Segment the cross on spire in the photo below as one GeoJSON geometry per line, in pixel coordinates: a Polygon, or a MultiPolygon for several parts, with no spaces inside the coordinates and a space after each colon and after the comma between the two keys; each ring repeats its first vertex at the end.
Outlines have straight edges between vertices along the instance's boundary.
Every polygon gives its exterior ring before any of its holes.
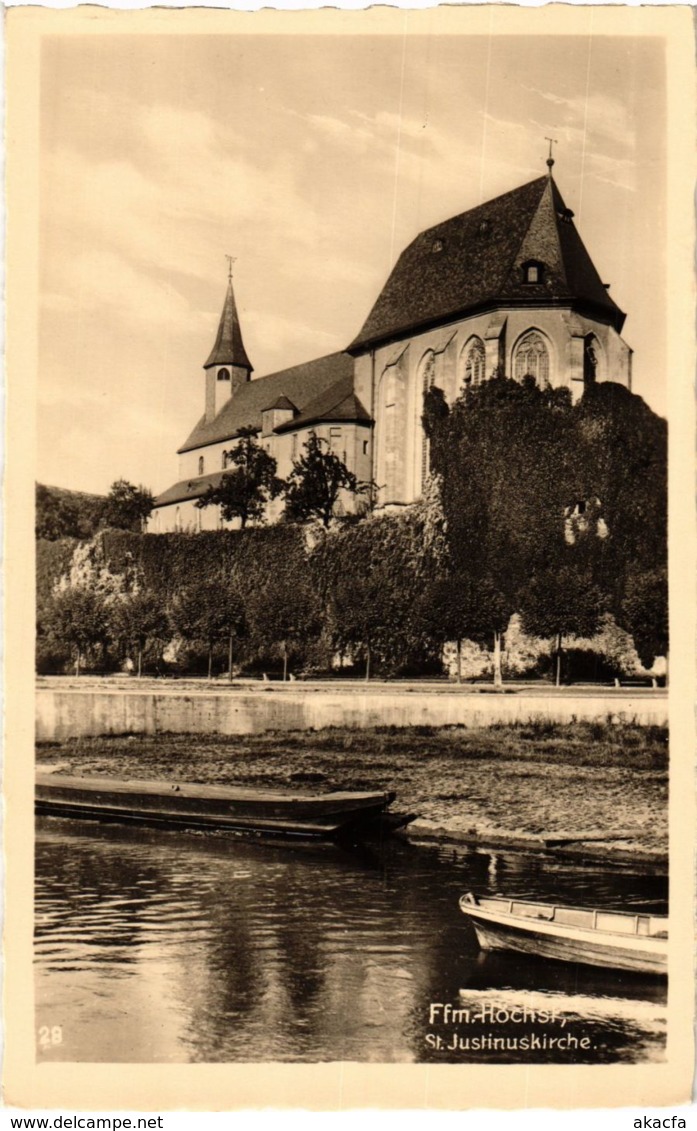
{"type": "Polygon", "coordinates": [[[224,257],[228,260],[228,278],[230,282],[232,279],[232,273],[233,265],[237,257],[234,257],[228,254],[224,257]]]}
{"type": "Polygon", "coordinates": [[[545,138],[549,143],[549,155],[546,163],[548,167],[550,176],[551,176],[551,171],[554,164],[555,163],[552,154],[552,150],[553,144],[558,144],[557,139],[546,137],[545,138]]]}

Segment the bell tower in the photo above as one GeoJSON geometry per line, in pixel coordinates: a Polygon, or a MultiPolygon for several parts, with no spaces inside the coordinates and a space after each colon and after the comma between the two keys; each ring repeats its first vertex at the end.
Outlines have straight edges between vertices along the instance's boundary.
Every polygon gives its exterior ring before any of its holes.
{"type": "Polygon", "coordinates": [[[253,370],[244,347],[234,295],[232,273],[233,257],[227,256],[229,264],[227,290],[214,346],[204,366],[206,374],[205,423],[212,421],[226,402],[232,397],[239,386],[250,380],[253,370]]]}

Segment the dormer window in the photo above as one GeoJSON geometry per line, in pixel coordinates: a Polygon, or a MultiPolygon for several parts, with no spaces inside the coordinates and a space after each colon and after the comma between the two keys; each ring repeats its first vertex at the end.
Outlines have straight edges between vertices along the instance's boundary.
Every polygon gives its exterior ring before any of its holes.
{"type": "Polygon", "coordinates": [[[484,219],[480,221],[478,228],[478,235],[483,238],[489,235],[491,230],[491,223],[488,219],[484,219]]]}
{"type": "Polygon", "coordinates": [[[218,370],[217,379],[219,381],[230,381],[230,373],[228,369],[224,368],[218,370]]]}
{"type": "Polygon", "coordinates": [[[433,243],[432,248],[433,253],[441,253],[444,249],[444,243],[442,239],[435,239],[433,243]]]}
{"type": "Polygon", "coordinates": [[[543,282],[544,270],[544,265],[539,261],[531,260],[522,264],[523,275],[523,279],[526,284],[538,284],[543,282]]]}

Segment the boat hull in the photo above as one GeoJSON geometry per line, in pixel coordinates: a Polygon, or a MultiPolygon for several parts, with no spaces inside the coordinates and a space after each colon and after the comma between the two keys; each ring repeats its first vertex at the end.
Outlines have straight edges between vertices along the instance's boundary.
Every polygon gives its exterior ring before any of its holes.
{"type": "MultiPolygon", "coordinates": [[[[636,933],[603,931],[567,926],[550,920],[543,921],[486,910],[473,903],[468,903],[466,897],[460,901],[461,908],[471,921],[481,948],[485,950],[510,951],[551,960],[595,966],[611,969],[663,975],[667,973],[668,949],[667,934],[653,937],[636,933]]],[[[650,920],[648,916],[617,915],[617,919],[628,921],[650,920]]],[[[574,909],[558,909],[569,912],[574,909]]]]}
{"type": "Polygon", "coordinates": [[[155,782],[100,778],[85,778],[40,774],[36,780],[35,808],[39,814],[140,824],[173,826],[301,837],[334,837],[378,819],[395,797],[387,792],[336,792],[323,795],[247,790],[221,786],[202,786],[190,783],[174,783],[170,786],[155,782]]]}

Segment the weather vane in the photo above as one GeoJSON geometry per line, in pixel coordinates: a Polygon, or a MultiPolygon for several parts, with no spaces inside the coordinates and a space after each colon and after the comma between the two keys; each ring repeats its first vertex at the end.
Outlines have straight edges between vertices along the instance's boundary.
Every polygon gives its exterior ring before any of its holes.
{"type": "Polygon", "coordinates": [[[545,138],[549,143],[549,155],[546,163],[550,171],[550,173],[554,164],[554,160],[552,154],[552,148],[553,144],[558,144],[557,139],[546,137],[545,138]]]}
{"type": "Polygon", "coordinates": [[[228,279],[232,281],[232,271],[233,265],[237,258],[230,255],[226,255],[225,257],[228,261],[228,279]]]}

